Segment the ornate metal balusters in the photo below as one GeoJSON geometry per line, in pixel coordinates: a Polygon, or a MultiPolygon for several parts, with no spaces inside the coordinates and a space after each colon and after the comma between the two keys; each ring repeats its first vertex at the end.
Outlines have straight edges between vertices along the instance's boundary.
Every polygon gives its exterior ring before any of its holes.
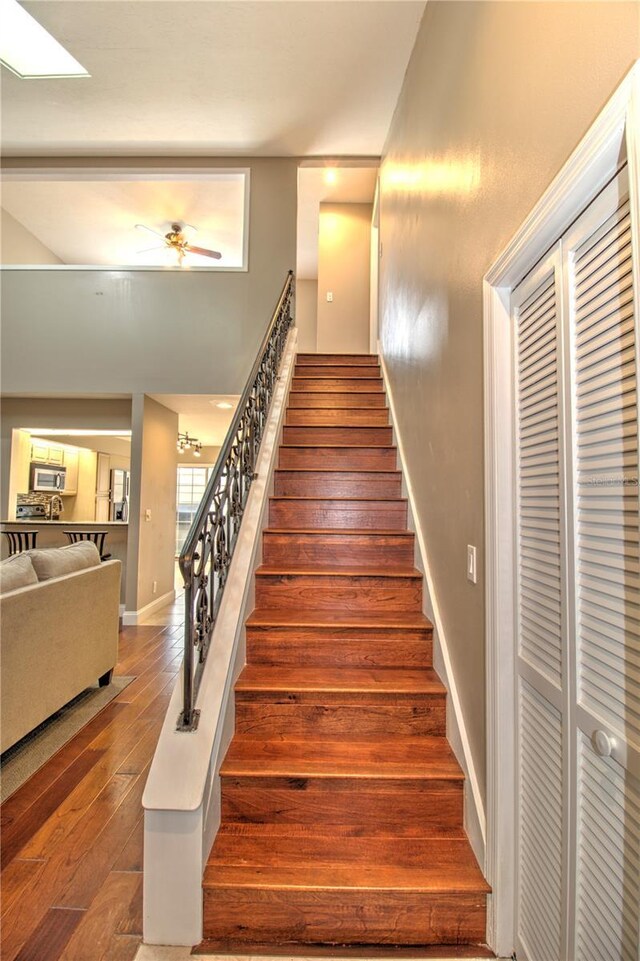
{"type": "Polygon", "coordinates": [[[259,449],[289,330],[292,324],[293,275],[290,271],[231,425],[180,555],[179,562],[185,585],[185,638],[183,692],[183,709],[178,721],[178,730],[195,730],[200,712],[195,707],[198,689],[228,574],[251,484],[254,478],[259,449]]]}

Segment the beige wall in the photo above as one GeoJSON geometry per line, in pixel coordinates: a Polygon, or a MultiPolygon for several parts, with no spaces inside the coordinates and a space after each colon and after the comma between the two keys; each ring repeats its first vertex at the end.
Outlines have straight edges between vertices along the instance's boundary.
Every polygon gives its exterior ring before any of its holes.
{"type": "MultiPolygon", "coordinates": [[[[180,158],[179,166],[250,166],[251,180],[248,272],[148,271],[136,270],[8,270],[4,273],[1,294],[2,344],[2,390],[7,393],[55,392],[72,389],[79,393],[241,393],[289,269],[296,267],[297,161],[293,159],[180,158]],[[24,349],[28,331],[29,349],[24,349]]],[[[126,158],[126,165],[147,170],[171,164],[171,159],[126,158]]],[[[109,162],[93,159],[65,161],[64,165],[109,166],[109,162]]],[[[5,166],[20,165],[20,160],[6,159],[5,166]]]]}
{"type": "Polygon", "coordinates": [[[370,233],[372,209],[370,204],[328,204],[320,204],[317,330],[317,351],[324,352],[369,353],[369,340],[370,233]],[[333,302],[327,302],[326,295],[329,290],[333,293],[333,302]]]}
{"type": "Polygon", "coordinates": [[[381,180],[381,338],[397,405],[398,423],[418,501],[419,520],[425,532],[436,589],[475,762],[484,783],[485,760],[483,455],[482,312],[482,277],[567,158],[640,51],[640,5],[632,3],[433,2],[429,0],[386,144],[381,180]],[[477,544],[480,562],[477,586],[466,581],[466,544],[477,544]]]}
{"type": "Polygon", "coordinates": [[[63,264],[62,260],[47,247],[32,233],[3,208],[0,208],[1,217],[0,228],[0,264],[63,264]]]}
{"type": "Polygon", "coordinates": [[[298,330],[298,352],[317,352],[317,312],[318,284],[317,280],[305,279],[298,279],[296,283],[295,302],[295,317],[298,330]]]}
{"type": "Polygon", "coordinates": [[[129,544],[126,601],[128,611],[138,611],[174,589],[175,528],[176,520],[176,442],[178,430],[178,415],[149,397],[138,394],[133,396],[132,413],[131,490],[129,530],[129,544]],[[150,520],[145,519],[145,511],[150,511],[150,520]]]}

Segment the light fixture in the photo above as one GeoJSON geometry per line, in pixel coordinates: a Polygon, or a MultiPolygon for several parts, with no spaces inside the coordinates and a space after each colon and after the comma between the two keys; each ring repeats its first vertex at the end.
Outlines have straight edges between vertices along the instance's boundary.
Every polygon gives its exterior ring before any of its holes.
{"type": "Polygon", "coordinates": [[[234,405],[226,401],[216,402],[216,407],[223,410],[228,410],[233,409],[234,405]]]}
{"type": "Polygon", "coordinates": [[[15,0],[0,0],[0,15],[3,27],[0,36],[0,62],[21,79],[46,79],[70,77],[90,77],[88,71],[36,20],[15,0]]]}
{"type": "Polygon", "coordinates": [[[192,450],[195,457],[200,457],[201,455],[202,443],[196,438],[191,436],[186,432],[182,433],[178,432],[177,451],[181,454],[188,450],[192,450]]]}
{"type": "Polygon", "coordinates": [[[327,168],[324,175],[325,183],[329,185],[334,185],[337,181],[337,172],[335,168],[327,168]]]}

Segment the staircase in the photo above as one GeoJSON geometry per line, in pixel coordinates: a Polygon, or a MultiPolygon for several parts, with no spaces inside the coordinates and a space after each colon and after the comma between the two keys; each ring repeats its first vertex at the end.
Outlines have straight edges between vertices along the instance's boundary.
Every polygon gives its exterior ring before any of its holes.
{"type": "Polygon", "coordinates": [[[297,359],[263,546],[263,562],[256,572],[255,609],[246,624],[247,662],[235,689],[235,735],[222,767],[222,822],[204,874],[204,944],[246,951],[255,945],[330,944],[405,945],[484,944],[485,900],[488,890],[463,830],[463,775],[445,737],[445,688],[431,667],[431,626],[422,612],[422,576],[414,567],[414,536],[407,529],[407,512],[378,361],[374,356],[300,354],[297,359]]]}

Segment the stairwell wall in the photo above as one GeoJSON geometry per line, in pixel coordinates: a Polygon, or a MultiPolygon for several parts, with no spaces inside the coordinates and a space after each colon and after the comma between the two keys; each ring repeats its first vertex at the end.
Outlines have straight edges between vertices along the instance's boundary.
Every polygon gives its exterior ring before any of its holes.
{"type": "Polygon", "coordinates": [[[428,3],[385,146],[380,184],[380,225],[383,256],[380,265],[380,342],[395,402],[395,427],[402,439],[408,472],[415,492],[416,518],[428,549],[442,625],[481,793],[485,793],[484,577],[483,480],[482,278],[499,252],[504,247],[640,53],[640,5],[625,2],[541,3],[462,2],[428,3]],[[466,579],[466,544],[478,547],[478,583],[466,579]]]}

